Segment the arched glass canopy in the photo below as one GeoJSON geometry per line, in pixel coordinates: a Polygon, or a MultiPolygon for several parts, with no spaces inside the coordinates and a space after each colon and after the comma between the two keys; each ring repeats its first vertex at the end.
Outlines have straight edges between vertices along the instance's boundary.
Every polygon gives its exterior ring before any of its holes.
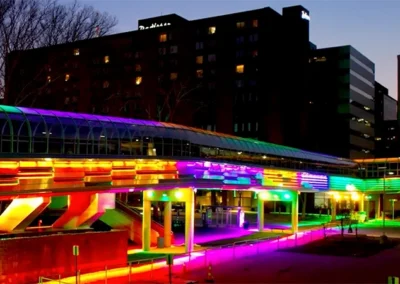
{"type": "Polygon", "coordinates": [[[25,154],[66,155],[84,155],[88,156],[105,155],[184,157],[214,158],[224,160],[233,160],[265,163],[288,163],[306,161],[312,164],[326,165],[332,167],[348,168],[357,166],[353,161],[279,145],[202,130],[175,124],[153,121],[66,112],[0,105],[0,124],[1,130],[0,153],[25,154]]]}

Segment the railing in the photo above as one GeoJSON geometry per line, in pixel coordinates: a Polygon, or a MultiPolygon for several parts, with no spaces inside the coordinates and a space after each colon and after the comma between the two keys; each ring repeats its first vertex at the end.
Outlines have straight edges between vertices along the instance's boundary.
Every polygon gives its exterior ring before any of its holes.
{"type": "Polygon", "coordinates": [[[57,275],[58,279],[54,279],[43,277],[39,277],[39,284],[51,282],[55,283],[64,284],[70,284],[70,282],[65,282],[61,280],[61,275],[57,275]]]}
{"type": "MultiPolygon", "coordinates": [[[[248,240],[243,240],[223,245],[214,246],[196,250],[193,253],[176,255],[174,258],[174,263],[172,267],[172,272],[175,278],[199,277],[195,271],[205,271],[210,264],[215,265],[229,262],[283,249],[287,249],[307,244],[307,243],[333,235],[340,234],[340,227],[324,227],[320,229],[297,233],[293,235],[267,237],[248,240]]],[[[82,284],[85,283],[141,283],[150,279],[155,282],[165,283],[164,277],[169,273],[165,255],[128,262],[128,265],[95,267],[98,272],[80,270],[78,273],[78,283],[82,284]],[[98,275],[95,282],[92,275],[98,275]]],[[[69,277],[59,282],[57,279],[47,283],[76,283],[76,277],[69,277]]],[[[205,277],[203,273],[201,277],[205,277]]]]}
{"type": "MultiPolygon", "coordinates": [[[[136,217],[142,222],[142,215],[141,215],[139,210],[129,207],[127,204],[120,200],[116,199],[117,210],[118,209],[119,209],[123,211],[125,213],[129,215],[133,215],[136,217]]],[[[156,231],[162,236],[164,235],[164,226],[158,222],[153,219],[151,221],[151,225],[152,229],[156,231]]],[[[173,235],[172,233],[171,231],[171,235],[173,235]]]]}

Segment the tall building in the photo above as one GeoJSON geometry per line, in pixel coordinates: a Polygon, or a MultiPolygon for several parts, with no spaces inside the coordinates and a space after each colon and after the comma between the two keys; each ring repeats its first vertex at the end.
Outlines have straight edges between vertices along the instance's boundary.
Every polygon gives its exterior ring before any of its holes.
{"type": "Polygon", "coordinates": [[[400,108],[400,104],[399,100],[400,96],[400,55],[398,55],[397,58],[397,95],[398,105],[397,109],[398,111],[397,115],[397,119],[400,120],[400,111],[399,113],[400,108]]]}
{"type": "Polygon", "coordinates": [[[298,147],[304,147],[308,131],[306,106],[308,57],[311,45],[309,39],[310,12],[301,6],[283,8],[282,14],[268,8],[190,21],[175,14],[140,20],[136,31],[51,47],[10,54],[7,61],[7,91],[5,100],[8,104],[142,118],[148,118],[179,123],[191,126],[298,147]]]}
{"type": "Polygon", "coordinates": [[[399,156],[400,152],[399,146],[400,138],[400,131],[399,124],[397,118],[397,101],[389,95],[388,89],[377,82],[375,82],[375,129],[376,153],[376,157],[390,157],[399,156]]]}
{"type": "Polygon", "coordinates": [[[348,158],[361,158],[374,157],[375,145],[375,105],[374,101],[375,91],[375,70],[374,63],[351,46],[334,47],[312,50],[310,58],[309,97],[309,132],[308,149],[348,158]]]}

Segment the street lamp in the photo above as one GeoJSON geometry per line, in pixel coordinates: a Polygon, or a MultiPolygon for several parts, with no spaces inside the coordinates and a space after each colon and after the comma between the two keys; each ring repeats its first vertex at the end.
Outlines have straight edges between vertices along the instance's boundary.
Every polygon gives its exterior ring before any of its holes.
{"type": "MultiPolygon", "coordinates": [[[[383,213],[382,219],[383,217],[382,224],[382,230],[381,243],[386,243],[388,239],[385,233],[385,218],[386,216],[384,207],[385,203],[386,185],[386,173],[387,167],[385,166],[383,167],[378,167],[378,171],[382,169],[384,174],[383,179],[383,193],[382,210],[381,210],[383,213]]],[[[388,172],[389,175],[393,175],[393,172],[388,172]]]]}

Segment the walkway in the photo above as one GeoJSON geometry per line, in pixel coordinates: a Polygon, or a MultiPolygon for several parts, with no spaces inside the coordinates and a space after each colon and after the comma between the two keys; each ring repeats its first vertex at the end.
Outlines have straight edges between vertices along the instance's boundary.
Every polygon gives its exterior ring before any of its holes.
{"type": "MultiPolygon", "coordinates": [[[[173,274],[178,275],[186,275],[184,265],[186,266],[186,271],[200,270],[204,271],[208,263],[215,265],[230,263],[240,260],[240,262],[247,257],[253,257],[263,254],[268,254],[280,248],[285,248],[297,245],[301,245],[320,238],[324,237],[324,231],[320,228],[319,230],[309,231],[297,234],[297,238],[293,235],[289,237],[280,238],[276,238],[266,241],[249,241],[247,244],[227,247],[223,247],[200,251],[192,253],[191,256],[183,255],[174,257],[173,274]]],[[[80,275],[80,283],[105,283],[105,278],[107,278],[107,283],[147,283],[156,283],[160,281],[165,284],[165,276],[167,266],[165,261],[161,261],[148,264],[133,265],[130,267],[119,268],[80,275]],[[158,280],[159,278],[164,280],[158,280]]],[[[75,283],[75,277],[71,277],[62,279],[62,283],[75,283]]],[[[339,231],[332,228],[325,231],[329,234],[335,234],[339,231]]],[[[173,283],[185,283],[185,279],[175,279],[173,283]]],[[[47,282],[48,283],[60,283],[57,281],[47,282]]]]}

